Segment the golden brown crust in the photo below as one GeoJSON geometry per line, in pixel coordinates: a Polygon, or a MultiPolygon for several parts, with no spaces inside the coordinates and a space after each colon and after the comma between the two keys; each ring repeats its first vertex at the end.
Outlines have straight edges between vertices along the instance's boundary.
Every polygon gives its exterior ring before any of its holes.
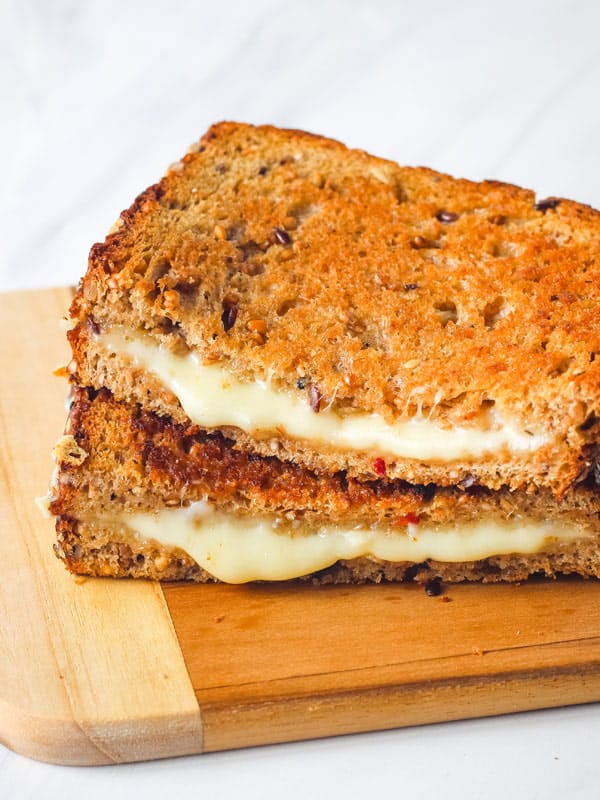
{"type": "Polygon", "coordinates": [[[521,580],[532,573],[600,576],[599,497],[592,478],[596,460],[600,393],[600,213],[571,201],[554,198],[536,203],[533,193],[504,183],[460,181],[424,168],[405,168],[304,132],[222,123],[213,127],[165,177],[138,197],[105,242],[91,248],[89,267],[71,307],[74,399],[50,507],[57,516],[57,554],[72,571],[89,574],[203,581],[213,579],[185,553],[107,526],[108,510],[153,510],[207,498],[221,509],[241,514],[293,514],[306,520],[458,523],[476,518],[566,520],[582,526],[582,539],[530,556],[511,555],[460,564],[393,564],[365,558],[337,564],[312,577],[317,583],[393,580],[521,580]],[[424,414],[440,426],[472,425],[483,408],[494,408],[523,428],[549,434],[553,444],[521,458],[506,452],[468,463],[387,462],[382,479],[374,479],[374,454],[334,453],[289,438],[285,432],[269,442],[230,428],[214,434],[192,425],[176,398],[147,373],[101,351],[96,335],[116,324],[145,331],[175,351],[195,350],[203,360],[222,363],[243,381],[266,377],[286,391],[315,391],[323,405],[379,413],[389,421],[424,414]]]}
{"type": "MultiPolygon", "coordinates": [[[[401,167],[332,141],[299,132],[222,122],[208,131],[197,150],[186,155],[161,182],[145,191],[123,215],[120,228],[92,250],[88,269],[70,312],[76,321],[102,327],[124,323],[184,342],[209,359],[225,362],[241,379],[270,374],[275,384],[293,388],[299,376],[321,393],[324,402],[378,412],[390,419],[422,411],[443,424],[468,424],[485,404],[492,404],[524,425],[546,430],[558,438],[556,448],[532,455],[527,464],[500,459],[496,469],[484,464],[478,477],[491,486],[550,486],[559,494],[589,468],[589,447],[596,441],[600,378],[600,213],[572,201],[555,199],[537,204],[532,192],[502,183],[461,181],[425,168],[401,167]]],[[[390,476],[455,483],[451,467],[410,464],[390,476]]],[[[76,380],[101,386],[88,371],[80,348],[75,348],[76,380]]],[[[352,468],[371,478],[364,461],[321,461],[322,469],[352,468]]],[[[284,441],[281,457],[303,458],[299,449],[284,441]]],[[[252,440],[240,435],[240,445],[252,447],[252,440]]],[[[466,465],[458,465],[458,479],[467,473],[466,465]]]]}
{"type": "Polygon", "coordinates": [[[397,521],[399,526],[406,525],[406,515],[417,515],[421,520],[439,523],[473,520],[483,515],[503,519],[525,516],[537,519],[565,519],[596,530],[600,508],[600,497],[591,484],[571,491],[559,501],[549,491],[534,493],[489,490],[472,484],[453,487],[423,486],[385,480],[359,481],[344,473],[318,474],[272,457],[263,457],[237,450],[219,434],[208,434],[195,426],[183,425],[117,401],[106,391],[75,389],[66,433],[85,458],[60,460],[57,482],[50,508],[55,515],[87,518],[106,515],[114,507],[125,512],[184,505],[205,498],[220,508],[246,514],[284,514],[290,512],[306,519],[375,523],[384,520],[397,521]]]}

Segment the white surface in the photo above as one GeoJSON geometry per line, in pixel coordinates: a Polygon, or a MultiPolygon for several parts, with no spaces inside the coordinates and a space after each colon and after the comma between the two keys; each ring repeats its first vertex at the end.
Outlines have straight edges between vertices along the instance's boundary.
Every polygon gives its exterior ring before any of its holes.
{"type": "MultiPolygon", "coordinates": [[[[471,178],[493,177],[532,187],[542,196],[562,194],[600,207],[600,45],[600,5],[593,0],[476,2],[425,0],[418,2],[243,2],[163,2],[0,0],[0,289],[73,283],[84,272],[88,250],[140,190],[154,181],[212,121],[227,118],[307,128],[406,163],[421,163],[471,178]]],[[[476,798],[590,798],[598,795],[596,742],[600,739],[600,707],[591,706],[137,765],[90,769],[57,768],[28,761],[0,747],[0,798],[118,798],[142,795],[149,800],[169,794],[226,798],[364,797],[376,793],[413,797],[476,798]]]]}
{"type": "Polygon", "coordinates": [[[72,768],[43,765],[6,752],[6,762],[0,761],[0,792],[3,800],[131,800],[160,798],[234,800],[316,800],[337,798],[431,800],[479,799],[486,800],[595,800],[598,796],[598,709],[587,706],[386,732],[174,759],[166,761],[112,767],[72,768]]]}

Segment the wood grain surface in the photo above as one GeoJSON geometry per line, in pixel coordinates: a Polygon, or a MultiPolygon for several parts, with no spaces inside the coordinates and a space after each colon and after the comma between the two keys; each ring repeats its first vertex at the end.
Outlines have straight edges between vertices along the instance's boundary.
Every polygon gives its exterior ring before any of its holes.
{"type": "Polygon", "coordinates": [[[0,300],[0,362],[3,378],[0,399],[0,626],[0,741],[14,749],[37,759],[66,764],[100,764],[147,759],[200,751],[203,747],[200,715],[160,586],[150,583],[90,579],[78,582],[52,554],[53,522],[42,517],[33,499],[46,493],[52,469],[50,452],[64,425],[67,383],[52,376],[52,370],[68,359],[64,333],[57,324],[69,305],[69,289],[1,295],[0,300]]]}
{"type": "Polygon", "coordinates": [[[388,728],[600,700],[600,582],[564,579],[556,582],[540,581],[519,585],[464,585],[448,587],[445,597],[428,597],[421,586],[380,585],[315,587],[310,584],[227,586],[207,585],[194,588],[168,584],[164,590],[203,717],[206,750],[388,728]]]}
{"type": "Polygon", "coordinates": [[[199,586],[73,578],[52,555],[53,525],[41,516],[32,499],[46,491],[52,465],[48,455],[63,426],[65,383],[50,373],[69,356],[57,321],[68,306],[70,293],[63,289],[0,296],[0,364],[3,376],[0,411],[0,742],[31,757],[66,764],[101,764],[145,759],[593,701],[600,699],[600,582],[572,580],[531,582],[520,586],[451,586],[444,597],[429,598],[419,586],[315,587],[302,581],[285,585],[199,586]]]}

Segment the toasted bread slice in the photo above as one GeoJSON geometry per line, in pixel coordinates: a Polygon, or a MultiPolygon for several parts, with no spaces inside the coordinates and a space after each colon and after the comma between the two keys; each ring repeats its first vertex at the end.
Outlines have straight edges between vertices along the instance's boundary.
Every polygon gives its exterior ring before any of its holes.
{"type": "Polygon", "coordinates": [[[221,431],[244,450],[277,457],[323,472],[345,472],[362,480],[381,478],[444,486],[467,480],[494,489],[549,489],[558,497],[587,475],[596,463],[600,388],[600,214],[587,206],[555,198],[536,202],[533,192],[502,183],[458,180],[424,168],[402,167],[330,140],[295,131],[222,122],[213,128],[163,179],[138,197],[103,244],[93,246],[87,271],[71,309],[74,383],[109,389],[119,398],[181,423],[221,431]]]}
{"type": "Polygon", "coordinates": [[[572,572],[588,576],[600,576],[600,499],[592,487],[579,486],[558,502],[549,490],[534,492],[408,485],[400,481],[357,481],[342,473],[318,475],[296,465],[235,450],[227,439],[114,400],[108,391],[75,390],[67,432],[57,452],[59,470],[49,509],[57,516],[57,553],[73,571],[96,575],[135,576],[177,580],[275,580],[310,576],[319,581],[410,580],[520,580],[537,571],[549,575],[572,572]]]}

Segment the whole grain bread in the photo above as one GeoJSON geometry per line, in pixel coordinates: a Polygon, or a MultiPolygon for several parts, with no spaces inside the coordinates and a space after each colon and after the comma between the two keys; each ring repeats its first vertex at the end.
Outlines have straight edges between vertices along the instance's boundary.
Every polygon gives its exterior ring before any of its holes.
{"type": "MultiPolygon", "coordinates": [[[[380,561],[372,558],[359,558],[348,561],[340,561],[328,568],[303,577],[317,584],[338,583],[357,583],[391,581],[413,581],[421,583],[438,578],[449,583],[472,581],[487,583],[522,581],[534,575],[552,578],[573,573],[588,578],[593,577],[600,578],[600,536],[586,538],[564,545],[551,545],[543,552],[530,555],[513,554],[460,563],[440,562],[431,559],[421,563],[380,561]]],[[[150,541],[142,541],[124,532],[64,517],[57,519],[56,554],[70,571],[83,575],[120,578],[129,577],[168,581],[184,580],[204,583],[216,580],[182,550],[150,541]]]]}
{"type": "Polygon", "coordinates": [[[56,553],[72,571],[92,575],[129,576],[168,580],[213,580],[185,551],[134,535],[123,523],[123,513],[144,511],[150,513],[206,500],[219,509],[246,518],[276,514],[282,524],[277,529],[283,537],[291,535],[297,524],[316,527],[332,522],[353,527],[384,524],[404,537],[407,524],[460,524],[480,520],[508,521],[521,519],[575,523],[581,530],[580,539],[567,543],[549,540],[542,551],[531,555],[513,554],[460,563],[445,563],[429,560],[420,564],[383,562],[369,557],[341,562],[311,577],[318,582],[355,582],[389,580],[426,580],[437,576],[447,581],[474,580],[520,580],[537,571],[549,576],[572,572],[588,576],[599,576],[600,498],[592,485],[572,489],[558,502],[551,492],[493,491],[475,486],[452,487],[416,486],[395,480],[356,481],[343,473],[319,475],[297,465],[238,451],[219,434],[208,434],[195,426],[187,426],[115,400],[107,390],[75,389],[66,432],[55,451],[59,468],[49,508],[57,517],[56,553]],[[110,523],[114,510],[121,516],[110,523]]]}
{"type": "Polygon", "coordinates": [[[503,489],[496,492],[472,483],[451,487],[412,484],[384,479],[360,481],[343,472],[320,474],[271,456],[265,457],[235,449],[231,442],[218,433],[209,434],[196,426],[182,424],[117,400],[106,390],[74,389],[65,435],[55,453],[59,469],[50,505],[52,514],[77,518],[103,517],[115,509],[126,512],[151,511],[182,506],[205,498],[221,510],[243,515],[290,514],[307,522],[322,522],[378,524],[386,521],[404,528],[408,517],[436,524],[467,522],[483,518],[506,520],[524,517],[539,520],[562,520],[576,523],[583,531],[600,531],[600,495],[591,479],[566,493],[559,501],[549,489],[532,492],[503,489]]]}
{"type": "MultiPolygon", "coordinates": [[[[387,462],[387,478],[450,485],[472,477],[492,488],[550,487],[558,496],[587,475],[596,461],[600,392],[600,214],[586,206],[558,198],[536,200],[533,192],[499,182],[458,180],[425,168],[404,167],[302,132],[232,123],[216,124],[162,180],[139,196],[104,242],[92,248],[88,269],[72,306],[73,381],[81,385],[108,386],[119,399],[141,404],[185,424],[186,416],[175,398],[130,364],[104,357],[96,335],[116,324],[147,332],[170,347],[196,351],[202,360],[221,363],[243,381],[269,376],[274,386],[293,392],[316,392],[322,407],[380,413],[389,421],[423,415],[441,426],[470,425],[483,409],[495,408],[525,429],[546,432],[553,441],[539,450],[518,455],[502,452],[465,463],[421,463],[404,458],[387,462]]],[[[275,435],[277,456],[328,472],[344,470],[362,479],[373,478],[377,453],[331,452],[279,433],[275,435]]],[[[239,430],[226,430],[241,448],[267,454],[274,444],[239,430]]]]}

